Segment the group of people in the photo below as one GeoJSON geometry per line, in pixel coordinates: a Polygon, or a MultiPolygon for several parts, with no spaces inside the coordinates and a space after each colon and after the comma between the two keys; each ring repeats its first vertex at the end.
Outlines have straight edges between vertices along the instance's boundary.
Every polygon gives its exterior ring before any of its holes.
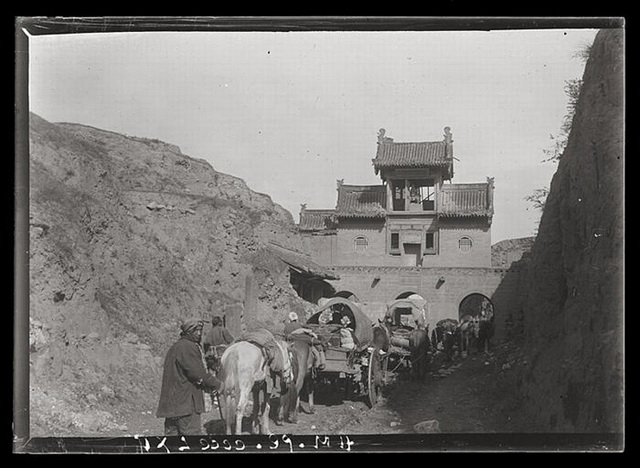
{"type": "MultiPolygon", "coordinates": [[[[216,377],[223,351],[236,340],[224,325],[221,317],[215,315],[211,321],[212,327],[203,339],[204,320],[194,318],[184,320],[181,325],[179,339],[171,346],[166,355],[164,363],[161,391],[156,416],[165,419],[164,428],[166,436],[197,435],[202,433],[201,415],[205,412],[205,393],[215,394],[222,388],[222,382],[216,377]]],[[[325,356],[318,336],[311,330],[299,323],[297,313],[291,312],[285,325],[284,332],[286,338],[306,340],[311,344],[310,350],[315,368],[322,370],[325,365],[325,356]]],[[[244,333],[237,339],[251,342],[259,346],[263,351],[267,364],[271,367],[274,360],[275,338],[266,330],[244,333]]]]}

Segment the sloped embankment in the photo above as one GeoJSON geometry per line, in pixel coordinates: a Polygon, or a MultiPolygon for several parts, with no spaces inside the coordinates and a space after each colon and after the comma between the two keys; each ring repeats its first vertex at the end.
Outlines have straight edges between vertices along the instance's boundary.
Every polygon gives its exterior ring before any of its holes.
{"type": "Polygon", "coordinates": [[[526,418],[541,431],[598,432],[621,431],[623,418],[623,235],[624,231],[623,194],[623,32],[619,30],[602,30],[597,34],[585,69],[582,88],[568,142],[553,180],[531,256],[530,283],[527,303],[524,313],[527,350],[530,354],[530,366],[521,373],[518,387],[522,395],[526,418]]]}
{"type": "Polygon", "coordinates": [[[251,191],[241,179],[217,172],[206,162],[183,155],[177,147],[155,140],[137,138],[76,124],[51,124],[32,113],[30,131],[30,336],[31,436],[96,434],[119,427],[124,431],[120,416],[131,411],[155,411],[163,356],[176,337],[178,320],[185,315],[208,318],[244,301],[245,279],[258,265],[259,288],[254,325],[276,326],[290,309],[302,312],[309,306],[294,293],[287,280],[287,268],[270,257],[265,245],[270,241],[302,250],[291,215],[267,196],[251,191]]]}

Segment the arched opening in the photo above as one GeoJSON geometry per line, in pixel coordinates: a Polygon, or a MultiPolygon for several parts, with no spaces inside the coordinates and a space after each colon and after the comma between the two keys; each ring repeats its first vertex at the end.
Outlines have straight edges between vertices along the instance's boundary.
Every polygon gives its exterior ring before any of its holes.
{"type": "Polygon", "coordinates": [[[466,316],[479,317],[484,314],[494,315],[494,306],[490,299],[482,294],[478,293],[473,293],[466,296],[461,302],[459,306],[459,320],[466,316]]]}
{"type": "Polygon", "coordinates": [[[357,296],[353,293],[349,291],[339,291],[332,297],[339,297],[350,300],[350,301],[355,302],[359,302],[359,300],[357,296]]]}
{"type": "MultiPolygon", "coordinates": [[[[413,311],[411,307],[397,307],[394,312],[392,320],[394,324],[400,325],[402,324],[407,325],[412,322],[413,318],[413,311]]],[[[400,294],[395,298],[396,300],[403,299],[416,299],[422,301],[424,301],[423,297],[412,291],[408,291],[400,294]]]]}
{"type": "Polygon", "coordinates": [[[396,300],[399,299],[405,299],[412,295],[416,294],[416,293],[412,291],[408,291],[400,294],[395,298],[396,300]]]}
{"type": "Polygon", "coordinates": [[[467,330],[475,331],[469,335],[470,342],[466,344],[473,343],[478,352],[482,352],[489,353],[492,347],[491,341],[495,333],[494,310],[494,306],[490,299],[482,294],[478,293],[473,293],[468,295],[460,302],[459,309],[459,317],[461,322],[466,322],[470,321],[473,325],[467,330]]]}

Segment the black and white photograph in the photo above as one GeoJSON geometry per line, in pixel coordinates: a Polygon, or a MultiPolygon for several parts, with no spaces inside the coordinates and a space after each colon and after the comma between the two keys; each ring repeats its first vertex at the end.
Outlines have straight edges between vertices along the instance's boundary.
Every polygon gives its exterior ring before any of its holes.
{"type": "Polygon", "coordinates": [[[625,18],[528,18],[377,17],[16,17],[16,94],[13,453],[61,452],[106,453],[545,452],[625,452],[624,260],[625,18]]]}

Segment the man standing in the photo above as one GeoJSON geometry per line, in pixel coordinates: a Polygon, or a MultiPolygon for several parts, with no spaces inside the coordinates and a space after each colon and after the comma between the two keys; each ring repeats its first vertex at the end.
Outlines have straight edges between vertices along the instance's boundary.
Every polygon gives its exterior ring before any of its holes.
{"type": "Polygon", "coordinates": [[[212,327],[206,336],[203,343],[206,351],[208,347],[212,346],[227,345],[231,344],[234,340],[234,338],[226,327],[222,323],[222,318],[219,316],[214,316],[211,321],[212,327]]]}
{"type": "Polygon", "coordinates": [[[184,321],[181,326],[181,335],[179,340],[173,344],[167,353],[164,364],[161,393],[156,416],[160,418],[165,418],[165,435],[171,436],[178,435],[195,435],[202,434],[201,415],[205,409],[203,390],[211,391],[220,389],[221,383],[217,378],[206,372],[203,362],[202,350],[199,343],[202,337],[203,321],[193,318],[184,321]]]}
{"type": "Polygon", "coordinates": [[[226,327],[222,323],[222,318],[218,316],[214,316],[211,321],[212,327],[206,336],[203,342],[205,357],[207,363],[207,367],[211,370],[217,370],[221,353],[224,349],[234,341],[234,338],[226,327]]]}

